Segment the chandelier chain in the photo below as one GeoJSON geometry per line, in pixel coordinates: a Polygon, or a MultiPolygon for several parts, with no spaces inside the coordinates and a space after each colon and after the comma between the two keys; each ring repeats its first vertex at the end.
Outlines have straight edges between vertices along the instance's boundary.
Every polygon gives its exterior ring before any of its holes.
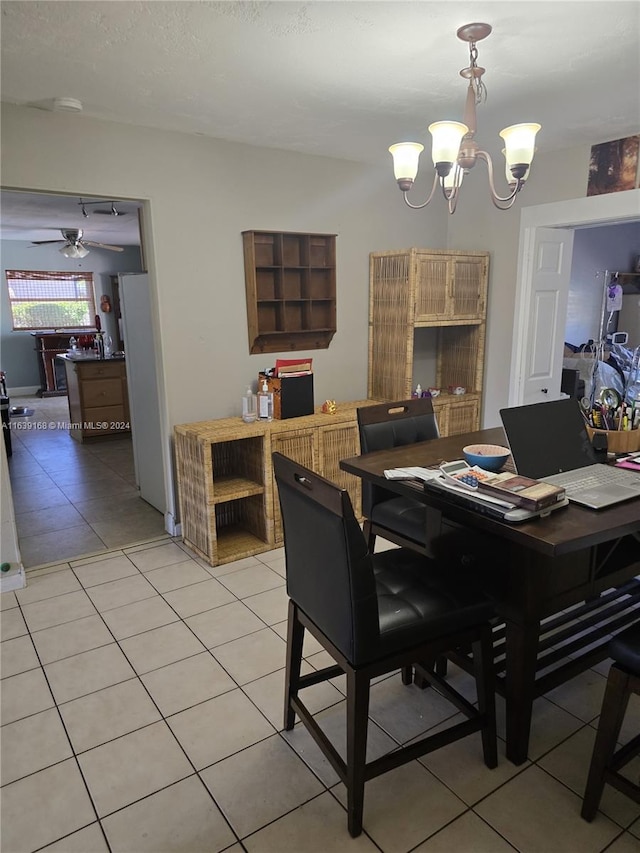
{"type": "Polygon", "coordinates": [[[469,71],[471,72],[470,77],[470,82],[473,87],[475,94],[475,104],[479,105],[487,100],[487,89],[482,79],[482,73],[477,75],[472,72],[478,68],[478,50],[475,42],[471,42],[469,51],[470,61],[469,71]]]}

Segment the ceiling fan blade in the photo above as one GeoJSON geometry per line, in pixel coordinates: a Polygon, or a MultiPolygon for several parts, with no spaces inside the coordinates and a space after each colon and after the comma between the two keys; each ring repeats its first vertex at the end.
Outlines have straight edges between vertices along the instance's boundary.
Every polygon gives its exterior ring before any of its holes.
{"type": "Polygon", "coordinates": [[[64,243],[67,241],[63,240],[50,240],[46,241],[32,241],[32,245],[40,245],[56,243],[64,243]]]}
{"type": "Polygon", "coordinates": [[[86,240],[82,240],[81,243],[84,245],[102,248],[104,249],[121,252],[125,250],[121,247],[100,243],[86,240]]]}

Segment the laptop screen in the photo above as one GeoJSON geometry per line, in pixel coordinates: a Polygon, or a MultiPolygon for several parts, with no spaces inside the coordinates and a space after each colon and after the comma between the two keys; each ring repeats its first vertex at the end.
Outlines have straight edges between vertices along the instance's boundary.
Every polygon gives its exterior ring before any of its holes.
{"type": "Polygon", "coordinates": [[[577,399],[570,398],[499,410],[516,469],[518,473],[536,479],[594,464],[596,460],[577,399]]]}

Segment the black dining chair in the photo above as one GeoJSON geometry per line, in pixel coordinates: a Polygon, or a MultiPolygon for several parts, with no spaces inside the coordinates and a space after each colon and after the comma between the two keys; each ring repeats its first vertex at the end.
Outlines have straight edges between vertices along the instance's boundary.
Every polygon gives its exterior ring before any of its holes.
{"type": "Polygon", "coordinates": [[[297,714],[347,788],[348,831],[355,838],[362,830],[365,781],[477,731],[481,733],[485,764],[492,769],[497,763],[493,659],[490,623],[493,607],[469,576],[463,584],[458,576],[452,578],[449,568],[407,549],[398,548],[371,555],[356,517],[347,491],[279,453],[272,456],[282,515],[289,603],[286,660],[284,728],[291,731],[297,714]],[[367,763],[366,756],[371,678],[415,664],[422,675],[468,719],[367,763]],[[346,759],[338,752],[300,697],[302,689],[345,673],[347,682],[346,715],[346,759]],[[459,648],[472,649],[478,702],[477,709],[433,671],[436,658],[459,648]],[[301,676],[302,651],[305,629],[311,633],[335,661],[335,665],[301,676]]]}
{"type": "Polygon", "coordinates": [[[609,671],[588,777],[584,794],[581,815],[586,821],[592,821],[596,814],[606,783],[612,786],[640,804],[640,786],[621,774],[619,770],[640,752],[640,733],[623,746],[617,748],[620,731],[631,694],[640,694],[640,624],[636,624],[613,637],[609,644],[609,654],[614,662],[609,671]]]}
{"type": "MultiPolygon", "coordinates": [[[[431,398],[414,398],[409,400],[359,407],[357,413],[361,453],[366,453],[438,438],[439,432],[431,398]]],[[[424,504],[414,498],[399,496],[391,491],[365,481],[362,485],[362,509],[364,520],[363,528],[370,552],[374,552],[375,540],[378,535],[396,544],[424,554],[426,550],[426,512],[424,504]]]]}

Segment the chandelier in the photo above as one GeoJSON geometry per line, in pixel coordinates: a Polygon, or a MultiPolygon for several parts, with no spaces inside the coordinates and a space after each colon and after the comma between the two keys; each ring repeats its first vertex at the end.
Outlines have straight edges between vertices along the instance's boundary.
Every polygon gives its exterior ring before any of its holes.
{"type": "Polygon", "coordinates": [[[418,171],[418,160],[425,146],[414,142],[396,143],[389,148],[394,164],[394,173],[407,205],[414,209],[422,209],[430,203],[439,184],[448,204],[449,214],[455,212],[460,189],[464,177],[475,165],[479,158],[487,164],[489,186],[492,202],[498,209],[505,210],[511,207],[528,176],[535,149],[535,137],[541,126],[535,123],[516,124],[502,130],[499,135],[504,140],[505,172],[510,192],[505,196],[499,196],[495,188],[493,163],[490,154],[480,148],[475,140],[476,126],[476,106],[486,100],[486,88],[482,80],[485,69],[477,65],[478,53],[476,43],[491,34],[492,27],[485,23],[470,23],[456,30],[458,38],[469,43],[469,66],[460,71],[460,75],[469,81],[464,113],[464,123],[453,121],[437,121],[428,128],[433,137],[432,156],[435,171],[432,189],[426,201],[421,204],[414,204],[407,199],[418,171]]]}

